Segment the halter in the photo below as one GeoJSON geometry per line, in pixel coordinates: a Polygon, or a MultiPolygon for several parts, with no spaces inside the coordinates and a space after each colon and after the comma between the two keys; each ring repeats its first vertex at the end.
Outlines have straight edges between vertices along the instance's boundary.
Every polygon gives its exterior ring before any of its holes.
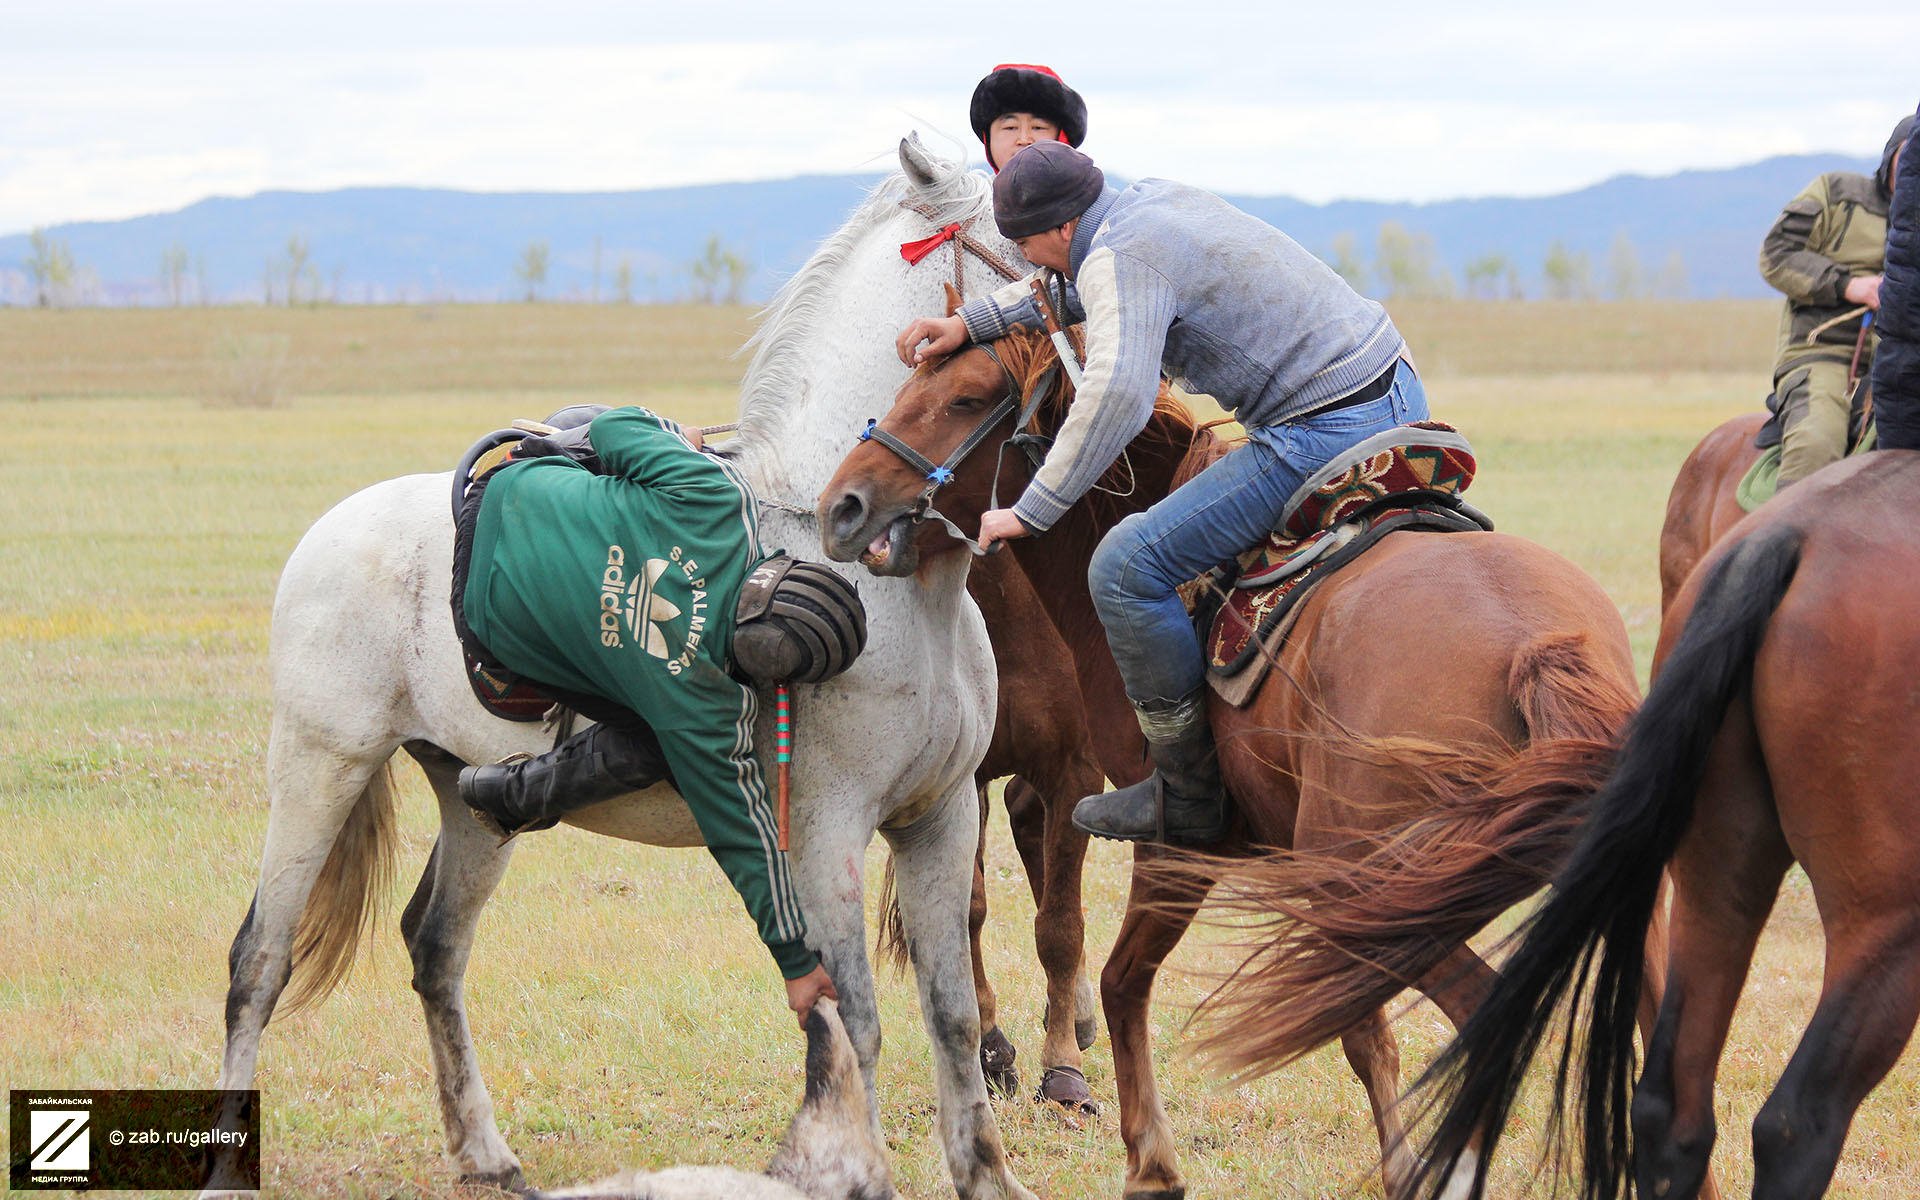
{"type": "Polygon", "coordinates": [[[989,553],[932,505],[937,489],[953,481],[955,469],[988,438],[993,428],[1004,418],[1017,413],[1013,431],[997,450],[989,500],[990,508],[998,508],[998,482],[1008,446],[1018,447],[1037,470],[1052,439],[1026,432],[1026,427],[1057,380],[1062,368],[1057,360],[1044,371],[1022,403],[1016,378],[989,342],[972,347],[986,353],[1000,368],[1008,384],[1004,396],[944,460],[938,464],[891,433],[878,427],[878,418],[870,418],[857,440],[876,442],[891,451],[921,473],[927,484],[908,513],[916,525],[930,519],[940,522],[951,536],[964,543],[975,557],[989,553]]]}
{"type": "MultiPolygon", "coordinates": [[[[1007,393],[945,461],[937,464],[878,425],[878,418],[870,418],[857,440],[878,442],[922,473],[927,485],[910,511],[915,524],[934,519],[976,556],[992,553],[980,549],[976,541],[932,506],[936,490],[953,480],[955,468],[984,441],[1002,417],[1018,412],[1013,432],[998,450],[990,496],[990,506],[998,508],[998,479],[1008,445],[1019,447],[1037,470],[1052,439],[1024,431],[1060,370],[1059,361],[1045,371],[1023,406],[1018,400],[1019,384],[991,344],[982,343],[974,347],[986,352],[1001,369],[1007,381],[1007,393]]],[[[953,246],[954,292],[965,299],[963,252],[969,252],[1010,282],[1024,274],[969,233],[974,217],[965,221],[946,224],[931,237],[901,245],[902,258],[915,266],[943,242],[953,246]]],[[[917,201],[902,200],[900,206],[932,220],[939,220],[938,210],[917,201]]]]}

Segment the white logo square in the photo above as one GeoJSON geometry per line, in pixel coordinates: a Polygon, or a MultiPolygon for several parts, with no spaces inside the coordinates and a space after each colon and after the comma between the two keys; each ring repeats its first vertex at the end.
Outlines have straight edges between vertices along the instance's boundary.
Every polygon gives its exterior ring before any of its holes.
{"type": "Polygon", "coordinates": [[[34,1109],[29,1114],[30,1154],[29,1171],[88,1171],[90,1162],[89,1110],[34,1109]]]}

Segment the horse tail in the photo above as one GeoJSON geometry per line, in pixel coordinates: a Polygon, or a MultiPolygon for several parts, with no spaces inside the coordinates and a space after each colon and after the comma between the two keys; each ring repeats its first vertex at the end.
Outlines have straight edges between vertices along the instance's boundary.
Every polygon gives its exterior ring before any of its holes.
{"type": "Polygon", "coordinates": [[[1509,667],[1508,693],[1526,728],[1527,740],[1520,748],[1446,745],[1412,738],[1357,739],[1335,734],[1335,751],[1364,757],[1412,780],[1425,810],[1356,858],[1350,848],[1276,855],[1228,865],[1213,908],[1242,933],[1250,956],[1201,1006],[1217,1019],[1201,1046],[1226,1069],[1254,1076],[1279,1068],[1347,1031],[1356,1014],[1375,1011],[1434,971],[1474,933],[1546,884],[1574,841],[1588,798],[1605,781],[1620,736],[1637,702],[1631,680],[1595,654],[1586,633],[1544,636],[1523,647],[1509,667]]]}
{"type": "Polygon", "coordinates": [[[382,765],[368,781],[335,838],[295,928],[292,953],[292,973],[282,1002],[276,1006],[276,1016],[291,1013],[326,997],[350,972],[361,935],[376,921],[380,902],[392,885],[397,834],[391,763],[382,765]]]}
{"type": "MultiPolygon", "coordinates": [[[[1690,823],[1708,752],[1733,701],[1751,686],[1753,663],[1769,623],[1798,568],[1803,534],[1791,526],[1768,529],[1742,539],[1709,570],[1676,644],[1638,715],[1631,721],[1611,774],[1595,797],[1571,856],[1555,877],[1551,895],[1517,932],[1518,947],[1503,966],[1498,982],[1455,1039],[1417,1083],[1437,1117],[1416,1186],[1438,1196],[1476,1134],[1485,1134],[1476,1169],[1476,1196],[1530,1061],[1560,1020],[1555,1017],[1565,999],[1585,1012],[1585,1035],[1575,1034],[1580,1013],[1570,1013],[1555,1088],[1564,1096],[1570,1078],[1578,1081],[1585,1196],[1593,1200],[1620,1195],[1629,1169],[1628,1101],[1635,1063],[1633,1033],[1642,980],[1644,942],[1666,869],[1690,823]]],[[[1563,1136],[1557,1120],[1549,1136],[1563,1136]]]]}
{"type": "Polygon", "coordinates": [[[898,900],[895,858],[890,852],[886,859],[879,895],[879,928],[876,934],[875,949],[876,960],[888,964],[897,972],[905,971],[910,961],[908,941],[898,900]]]}

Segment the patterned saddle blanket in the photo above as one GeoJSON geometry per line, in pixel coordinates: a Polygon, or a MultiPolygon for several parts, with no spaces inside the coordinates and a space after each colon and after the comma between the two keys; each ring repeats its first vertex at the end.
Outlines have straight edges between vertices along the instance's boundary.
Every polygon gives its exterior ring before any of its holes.
{"type": "Polygon", "coordinates": [[[1391,532],[1406,529],[1458,532],[1492,529],[1492,522],[1460,498],[1473,479],[1477,464],[1466,438],[1441,422],[1422,422],[1385,431],[1361,442],[1312,475],[1289,500],[1279,526],[1261,543],[1201,584],[1213,601],[1195,610],[1207,651],[1210,681],[1227,699],[1240,704],[1252,695],[1309,590],[1391,532]]]}

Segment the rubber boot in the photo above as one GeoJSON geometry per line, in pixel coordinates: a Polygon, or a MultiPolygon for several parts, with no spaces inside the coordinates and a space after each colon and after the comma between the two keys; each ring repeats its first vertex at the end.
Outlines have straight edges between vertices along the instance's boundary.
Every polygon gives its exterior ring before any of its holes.
{"type": "Polygon", "coordinates": [[[1193,844],[1214,843],[1224,836],[1226,823],[1225,800],[1214,745],[1200,692],[1170,705],[1135,706],[1156,770],[1140,783],[1082,799],[1074,808],[1073,825],[1087,834],[1114,840],[1193,844]]]}
{"type": "Polygon", "coordinates": [[[670,779],[667,763],[652,732],[628,733],[600,723],[578,734],[547,753],[536,756],[517,756],[498,764],[465,767],[458,776],[458,791],[479,822],[505,840],[524,832],[550,828],[568,813],[670,779]]]}

